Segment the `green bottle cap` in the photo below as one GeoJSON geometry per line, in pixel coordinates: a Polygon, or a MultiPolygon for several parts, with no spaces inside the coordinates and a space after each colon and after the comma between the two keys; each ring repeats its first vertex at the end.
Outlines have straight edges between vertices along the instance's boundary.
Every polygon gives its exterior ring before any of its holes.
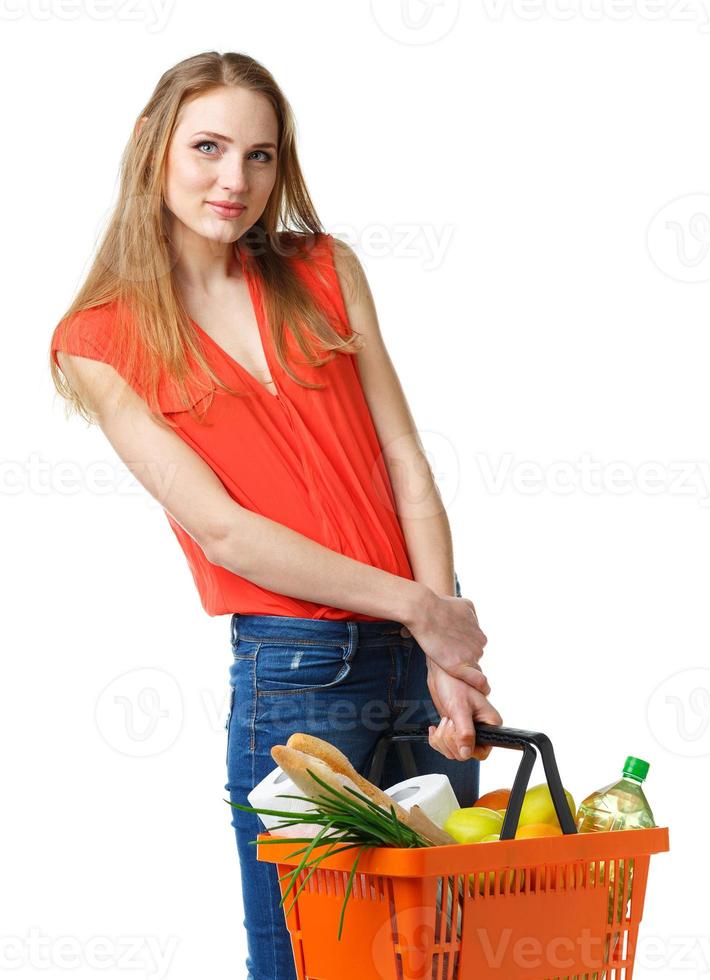
{"type": "Polygon", "coordinates": [[[646,761],[636,757],[628,756],[624,764],[623,771],[623,775],[629,775],[642,782],[646,777],[650,768],[650,764],[646,761]]]}

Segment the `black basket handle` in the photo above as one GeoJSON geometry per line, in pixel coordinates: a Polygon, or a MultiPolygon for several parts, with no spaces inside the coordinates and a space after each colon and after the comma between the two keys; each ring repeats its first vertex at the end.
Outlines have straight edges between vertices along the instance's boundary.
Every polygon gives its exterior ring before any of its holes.
{"type": "MultiPolygon", "coordinates": [[[[534,764],[537,758],[536,749],[540,752],[548,785],[560,826],[564,834],[574,834],[578,832],[567,802],[550,739],[544,733],[479,723],[475,725],[476,744],[521,750],[523,754],[513,785],[500,836],[501,840],[513,839],[517,831],[522,805],[534,764]]],[[[394,743],[399,753],[406,779],[418,776],[410,742],[429,741],[428,729],[384,735],[378,740],[368,778],[372,782],[379,785],[389,744],[394,743]]]]}

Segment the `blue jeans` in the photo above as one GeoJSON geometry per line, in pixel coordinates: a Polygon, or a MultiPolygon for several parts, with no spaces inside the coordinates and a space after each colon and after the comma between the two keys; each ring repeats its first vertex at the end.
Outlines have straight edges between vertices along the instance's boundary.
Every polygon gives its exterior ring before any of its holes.
{"type": "MultiPolygon", "coordinates": [[[[276,767],[269,750],[297,731],[319,736],[341,749],[359,773],[368,776],[375,746],[382,734],[439,724],[440,717],[428,692],[425,654],[404,625],[394,620],[318,620],[296,617],[232,614],[231,621],[232,662],[230,669],[231,704],[227,722],[227,785],[231,801],[249,806],[246,794],[276,767]]],[[[265,831],[258,815],[230,807],[238,852],[248,948],[246,980],[297,980],[291,945],[281,900],[276,864],[256,860],[256,845],[248,843],[265,831]]],[[[479,761],[474,759],[466,761],[449,760],[423,741],[410,743],[418,773],[447,773],[460,805],[471,806],[479,797],[479,761]]],[[[398,752],[390,747],[379,784],[382,790],[405,778],[398,752]]],[[[462,594],[456,576],[456,595],[462,594]]]]}

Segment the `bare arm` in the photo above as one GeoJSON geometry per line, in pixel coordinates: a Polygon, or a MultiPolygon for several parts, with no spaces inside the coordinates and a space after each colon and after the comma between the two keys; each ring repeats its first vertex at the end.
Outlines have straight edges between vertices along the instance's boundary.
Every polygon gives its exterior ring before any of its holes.
{"type": "MultiPolygon", "coordinates": [[[[415,580],[440,596],[455,596],[453,547],[449,521],[402,387],[381,333],[374,301],[366,276],[355,253],[344,243],[336,240],[335,261],[350,324],[365,337],[364,348],[357,354],[360,376],[389,474],[415,580]]],[[[490,694],[490,686],[471,685],[470,677],[444,668],[441,656],[432,656],[440,627],[435,621],[429,633],[422,618],[412,631],[427,655],[427,685],[441,717],[453,721],[429,732],[430,745],[449,758],[487,758],[491,747],[476,747],[474,721],[500,725],[503,718],[484,696],[490,694]]],[[[475,627],[471,628],[468,640],[469,656],[479,660],[488,639],[480,629],[474,609],[475,627]]]]}
{"type": "Polygon", "coordinates": [[[279,523],[239,507],[239,512],[228,512],[222,530],[214,534],[210,546],[210,560],[272,591],[385,619],[394,619],[405,624],[413,618],[417,605],[426,600],[425,589],[419,584],[336,552],[279,523]]]}
{"type": "Polygon", "coordinates": [[[356,355],[363,388],[378,436],[394,493],[399,521],[403,531],[415,580],[429,587],[438,595],[455,596],[453,545],[449,521],[401,384],[382,336],[373,297],[364,271],[355,253],[343,242],[336,240],[335,262],[350,323],[366,339],[363,349],[356,355]]]}

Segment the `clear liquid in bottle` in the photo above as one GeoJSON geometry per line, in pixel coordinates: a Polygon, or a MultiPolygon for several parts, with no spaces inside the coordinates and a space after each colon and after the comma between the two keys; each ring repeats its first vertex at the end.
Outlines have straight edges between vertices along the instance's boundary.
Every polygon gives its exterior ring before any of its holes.
{"type": "Polygon", "coordinates": [[[579,833],[651,828],[656,826],[652,811],[642,787],[642,783],[649,771],[649,763],[632,756],[628,756],[624,765],[622,778],[596,791],[580,803],[575,821],[579,833]]]}
{"type": "MultiPolygon", "coordinates": [[[[624,764],[622,778],[596,791],[580,803],[575,820],[578,833],[602,832],[654,828],[656,824],[651,808],[641,786],[649,771],[649,763],[636,757],[628,756],[624,764]]],[[[628,914],[628,907],[631,899],[633,878],[633,860],[631,858],[627,876],[623,858],[611,862],[608,875],[609,899],[607,921],[609,925],[624,925],[628,914]],[[619,881],[616,910],[614,906],[615,869],[618,869],[619,881]]],[[[605,959],[609,954],[609,948],[613,957],[621,936],[620,931],[612,930],[605,946],[605,959]]],[[[605,862],[600,862],[599,875],[602,882],[606,873],[605,862]]],[[[594,979],[607,977],[607,971],[591,974],[594,979]]]]}

